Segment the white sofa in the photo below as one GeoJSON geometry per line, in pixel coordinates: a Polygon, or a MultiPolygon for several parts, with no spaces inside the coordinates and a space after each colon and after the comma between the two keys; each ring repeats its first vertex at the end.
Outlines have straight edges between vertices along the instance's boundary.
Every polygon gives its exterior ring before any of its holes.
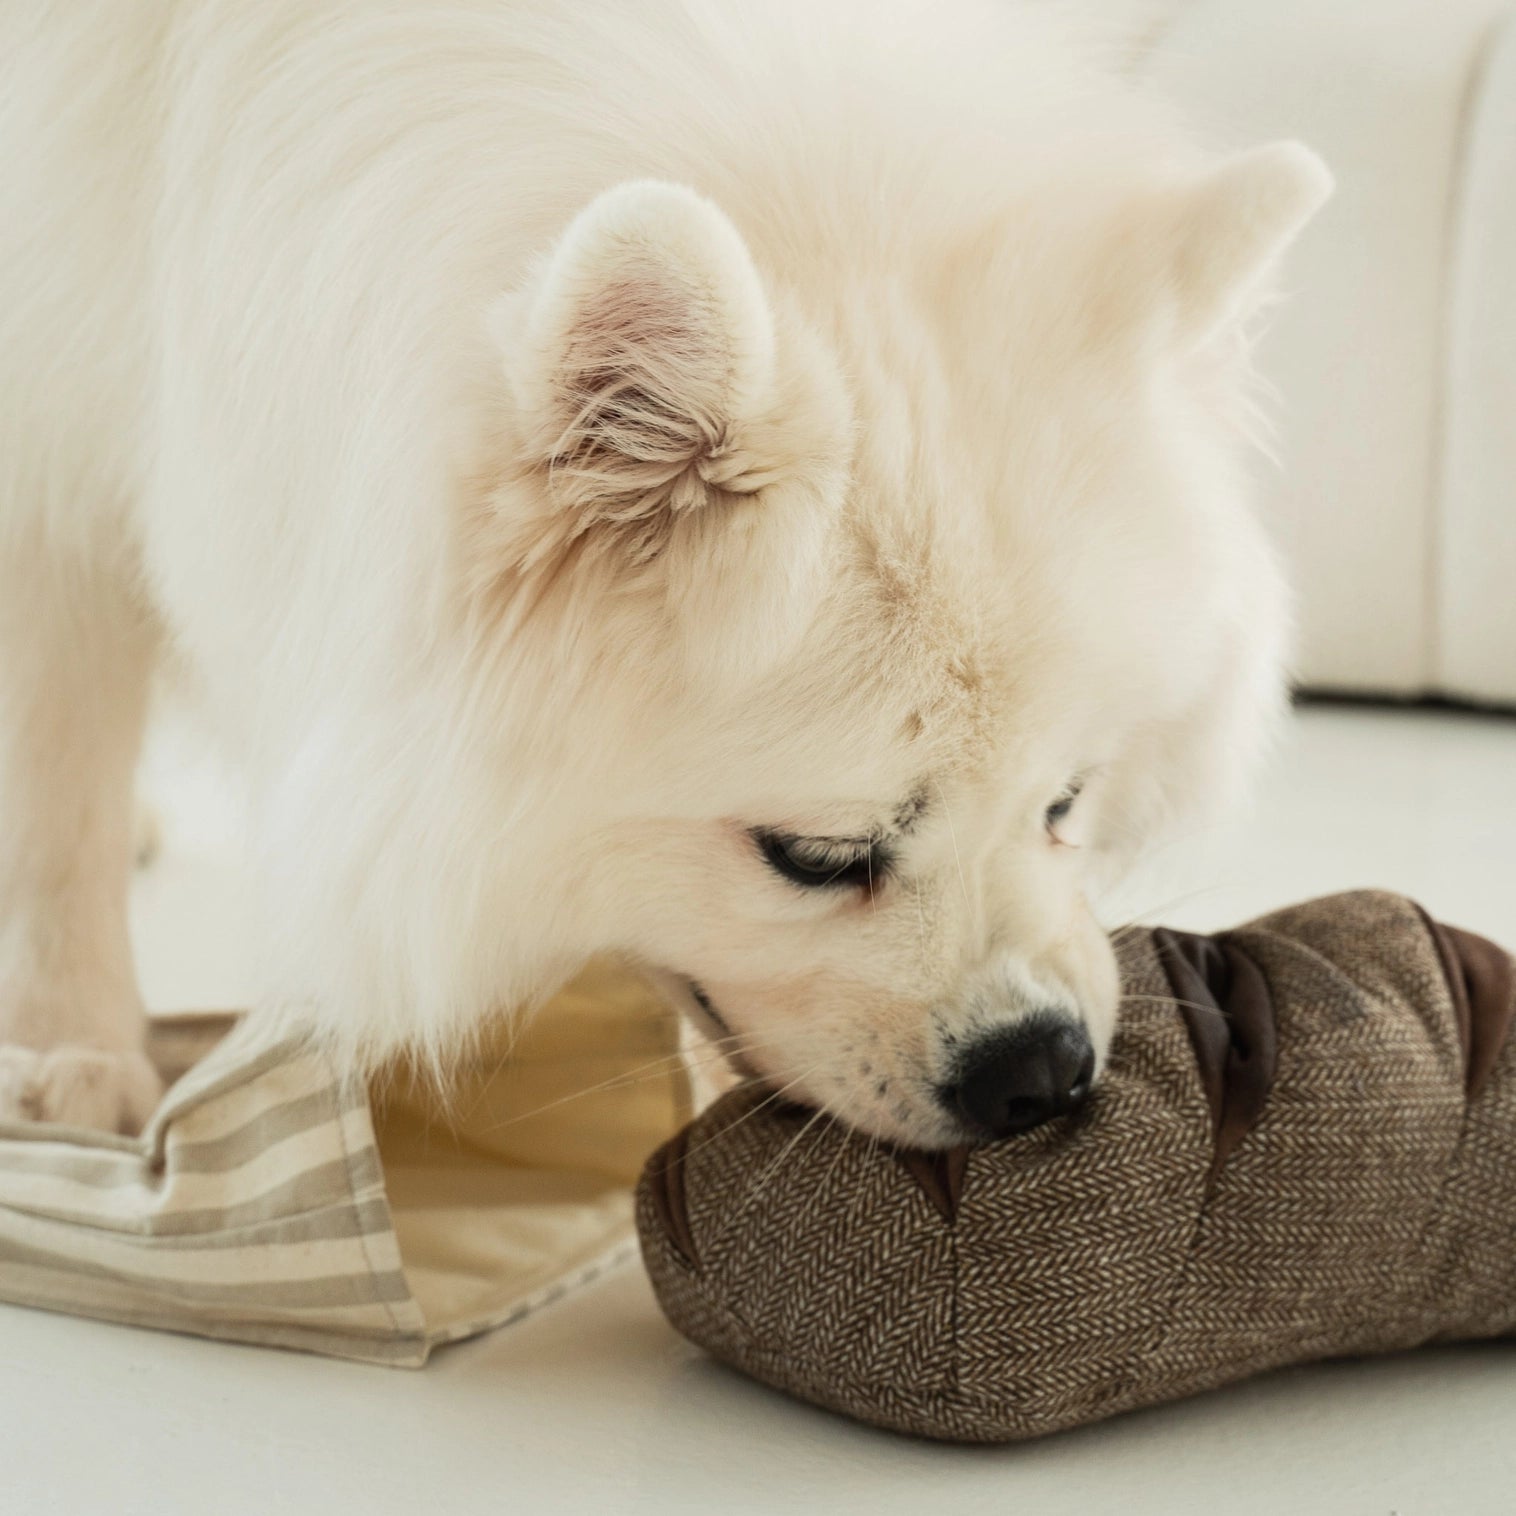
{"type": "Polygon", "coordinates": [[[1112,15],[1142,35],[1140,68],[1177,97],[1220,145],[1296,135],[1321,151],[1338,175],[1338,195],[1303,238],[1288,268],[1284,304],[1260,349],[1262,367],[1276,390],[1280,468],[1266,472],[1263,497],[1300,589],[1301,678],[1308,687],[1406,696],[1433,695],[1516,705],[1516,3],[1506,0],[1106,0],[1112,15]]]}

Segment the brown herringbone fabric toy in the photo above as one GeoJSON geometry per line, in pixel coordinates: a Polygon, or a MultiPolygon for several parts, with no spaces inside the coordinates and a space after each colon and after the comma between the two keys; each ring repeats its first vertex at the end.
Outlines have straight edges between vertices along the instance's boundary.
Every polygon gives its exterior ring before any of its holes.
{"type": "Polygon", "coordinates": [[[821,1121],[798,1142],[808,1114],[769,1106],[749,1088],[730,1093],[652,1158],[638,1192],[644,1255],[665,1312],[686,1336],[760,1379],[817,1403],[892,1429],[962,1441],[1028,1438],[1191,1393],[1285,1363],[1516,1331],[1516,1062],[1504,1043],[1516,1008],[1512,958],[1486,940],[1436,924],[1403,898],[1364,891],[1285,910],[1211,939],[1153,929],[1128,936],[1120,946],[1128,1002],[1105,1079],[1080,1115],[994,1147],[931,1156],[893,1154],[821,1121]]]}

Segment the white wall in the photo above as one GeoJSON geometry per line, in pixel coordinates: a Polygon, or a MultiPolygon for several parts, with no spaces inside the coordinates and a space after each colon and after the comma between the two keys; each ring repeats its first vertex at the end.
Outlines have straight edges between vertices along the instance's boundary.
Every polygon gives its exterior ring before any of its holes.
{"type": "MultiPolygon", "coordinates": [[[[1322,151],[1339,178],[1338,196],[1305,235],[1287,270],[1288,300],[1259,349],[1264,372],[1276,389],[1280,469],[1266,472],[1262,492],[1271,523],[1294,568],[1301,599],[1300,675],[1307,685],[1393,694],[1444,693],[1493,702],[1516,702],[1516,9],[1509,0],[1168,0],[1149,36],[1145,70],[1193,111],[1199,125],[1223,146],[1296,135],[1322,151]]],[[[1114,13],[1130,14],[1130,0],[1107,0],[1114,13]]]]}

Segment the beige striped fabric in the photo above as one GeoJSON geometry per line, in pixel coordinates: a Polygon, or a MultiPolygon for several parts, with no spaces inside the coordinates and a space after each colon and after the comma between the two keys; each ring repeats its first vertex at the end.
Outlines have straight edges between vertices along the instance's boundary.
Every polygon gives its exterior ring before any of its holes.
{"type": "Polygon", "coordinates": [[[176,1018],[156,1026],[152,1055],[174,1084],[145,1132],[135,1140],[54,1125],[0,1125],[0,1300],[116,1321],[402,1366],[421,1366],[434,1346],[517,1320],[632,1255],[631,1188],[642,1158],[692,1114],[693,1086],[674,1022],[640,980],[601,965],[566,989],[518,1038],[460,1070],[447,1104],[399,1078],[374,1091],[341,1081],[324,1057],[294,1044],[269,1045],[231,1015],[176,1018]]]}

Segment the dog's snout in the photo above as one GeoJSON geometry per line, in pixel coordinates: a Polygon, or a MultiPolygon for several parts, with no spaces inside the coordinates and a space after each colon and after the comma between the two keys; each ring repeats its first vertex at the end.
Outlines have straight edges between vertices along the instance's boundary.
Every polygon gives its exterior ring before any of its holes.
{"type": "Polygon", "coordinates": [[[953,1081],[941,1089],[942,1100],[974,1130],[997,1140],[1027,1131],[1076,1108],[1090,1092],[1095,1062],[1093,1047],[1084,1027],[1063,1014],[1039,1013],[1008,1028],[999,1030],[972,1043],[960,1057],[953,1081]]]}

